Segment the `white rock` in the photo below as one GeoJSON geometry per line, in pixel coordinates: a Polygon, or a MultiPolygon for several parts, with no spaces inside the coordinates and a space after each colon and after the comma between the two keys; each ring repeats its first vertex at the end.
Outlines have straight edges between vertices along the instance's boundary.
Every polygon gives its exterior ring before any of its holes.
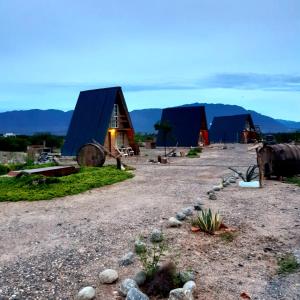
{"type": "Polygon", "coordinates": [[[187,207],[183,209],[182,212],[184,214],[187,216],[189,216],[193,215],[193,207],[187,207]]]}
{"type": "Polygon", "coordinates": [[[90,300],[95,298],[96,294],[95,289],[93,287],[89,286],[82,288],[79,292],[77,296],[77,299],[80,300],[90,300]]]}
{"type": "Polygon", "coordinates": [[[183,289],[187,290],[191,290],[189,291],[194,292],[196,288],[196,283],[193,281],[189,281],[185,283],[183,287],[183,289]]]}
{"type": "Polygon", "coordinates": [[[146,295],[136,288],[132,288],[128,291],[127,295],[126,300],[149,300],[148,296],[146,295]]]}
{"type": "Polygon", "coordinates": [[[134,253],[130,252],[129,252],[120,259],[119,264],[121,266],[127,266],[133,263],[134,261],[134,253]]]}
{"type": "Polygon", "coordinates": [[[168,222],[168,226],[171,227],[180,227],[182,224],[182,222],[181,222],[174,217],[170,217],[172,218],[169,218],[168,222]]]}
{"type": "Polygon", "coordinates": [[[183,289],[184,288],[179,288],[177,289],[171,290],[169,294],[169,300],[194,300],[193,296],[192,291],[183,289]]]}
{"type": "Polygon", "coordinates": [[[135,280],[129,278],[125,278],[127,279],[124,279],[120,285],[119,290],[120,294],[125,297],[130,289],[133,288],[139,289],[138,288],[138,286],[135,280]]]}
{"type": "Polygon", "coordinates": [[[112,269],[107,269],[105,270],[99,274],[99,278],[101,283],[106,284],[110,284],[114,282],[118,279],[118,272],[112,269]]]}

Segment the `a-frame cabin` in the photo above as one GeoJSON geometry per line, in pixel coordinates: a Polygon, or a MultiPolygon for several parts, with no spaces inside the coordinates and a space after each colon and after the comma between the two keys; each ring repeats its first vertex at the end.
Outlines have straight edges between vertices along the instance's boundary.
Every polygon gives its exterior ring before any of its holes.
{"type": "Polygon", "coordinates": [[[166,141],[164,139],[164,135],[162,130],[159,130],[157,140],[157,146],[164,146],[166,142],[166,146],[193,147],[201,145],[208,145],[209,143],[208,129],[207,124],[205,108],[204,106],[182,106],[180,107],[175,107],[167,108],[163,109],[161,119],[161,123],[167,123],[170,125],[171,129],[170,133],[166,136],[166,141]]]}
{"type": "Polygon", "coordinates": [[[80,92],[77,102],[69,127],[62,151],[62,155],[67,156],[73,156],[77,155],[79,149],[85,144],[93,142],[94,140],[103,145],[113,154],[117,154],[119,149],[131,147],[136,154],[138,151],[138,147],[134,141],[134,131],[123,93],[121,87],[107,88],[83,91],[80,92]]]}

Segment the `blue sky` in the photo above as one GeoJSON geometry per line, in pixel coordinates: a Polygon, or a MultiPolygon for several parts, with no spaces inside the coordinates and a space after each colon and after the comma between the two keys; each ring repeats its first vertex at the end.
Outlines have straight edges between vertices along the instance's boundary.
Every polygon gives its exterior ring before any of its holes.
{"type": "Polygon", "coordinates": [[[133,0],[84,0],[0,0],[0,111],[39,108],[43,109],[54,108],[65,110],[73,109],[80,90],[117,85],[123,86],[129,110],[144,108],[171,106],[195,102],[221,103],[236,104],[278,118],[300,121],[300,0],[153,0],[149,1],[133,0]]]}

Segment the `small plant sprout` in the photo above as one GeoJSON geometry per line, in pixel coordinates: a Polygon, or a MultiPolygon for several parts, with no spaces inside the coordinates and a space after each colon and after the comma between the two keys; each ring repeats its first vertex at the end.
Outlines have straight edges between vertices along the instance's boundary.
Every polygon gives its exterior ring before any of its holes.
{"type": "Polygon", "coordinates": [[[153,242],[148,246],[147,244],[145,251],[144,251],[137,253],[138,256],[142,264],[144,270],[149,278],[153,277],[156,272],[158,271],[159,267],[159,263],[162,257],[165,256],[167,251],[168,247],[167,243],[163,237],[162,241],[157,243],[153,242]]]}
{"type": "Polygon", "coordinates": [[[297,260],[295,256],[292,254],[288,254],[283,257],[279,259],[278,260],[278,265],[279,269],[278,270],[278,274],[287,274],[296,272],[300,267],[300,265],[297,260]]]}
{"type": "Polygon", "coordinates": [[[222,218],[219,213],[213,213],[210,208],[209,210],[202,210],[192,221],[192,225],[198,227],[203,231],[210,234],[214,234],[220,227],[222,223],[222,218]]]}

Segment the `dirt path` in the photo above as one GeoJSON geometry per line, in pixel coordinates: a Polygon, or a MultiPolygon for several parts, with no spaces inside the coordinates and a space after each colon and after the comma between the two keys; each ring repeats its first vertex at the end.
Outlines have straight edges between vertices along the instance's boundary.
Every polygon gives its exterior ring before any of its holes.
{"type": "Polygon", "coordinates": [[[202,154],[200,159],[173,158],[169,166],[147,164],[148,159],[158,152],[148,152],[149,156],[131,160],[131,164],[136,166],[135,178],[115,185],[56,200],[35,202],[0,203],[0,294],[10,296],[15,295],[14,299],[74,299],[78,290],[87,284],[95,286],[97,290],[97,299],[109,300],[114,299],[113,291],[117,289],[117,285],[103,286],[98,283],[98,273],[108,267],[118,268],[120,277],[131,276],[139,269],[139,263],[137,259],[132,266],[124,268],[117,267],[119,258],[132,249],[133,242],[141,233],[146,234],[156,227],[165,226],[166,220],[178,210],[191,204],[199,197],[207,207],[219,210],[228,225],[238,228],[238,236],[232,243],[223,242],[219,237],[191,233],[188,224],[179,229],[163,229],[173,250],[181,253],[179,268],[191,268],[197,271],[197,299],[238,299],[241,292],[246,291],[254,299],[300,299],[300,273],[281,278],[276,276],[276,260],[280,255],[300,248],[300,189],[295,186],[277,182],[267,182],[263,189],[242,190],[234,184],[218,193],[218,201],[207,200],[206,191],[219,182],[221,176],[228,173],[226,166],[255,164],[255,154],[247,152],[245,146],[239,145],[227,150],[215,149],[208,149],[202,154]]]}

